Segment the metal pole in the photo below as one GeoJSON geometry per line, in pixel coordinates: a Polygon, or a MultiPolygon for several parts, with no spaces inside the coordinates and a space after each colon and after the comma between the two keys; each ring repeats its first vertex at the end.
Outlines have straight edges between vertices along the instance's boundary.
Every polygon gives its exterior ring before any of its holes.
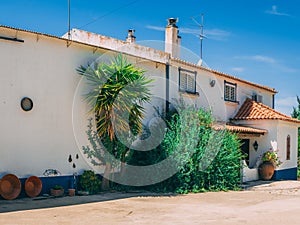
{"type": "Polygon", "coordinates": [[[200,36],[200,58],[202,61],[203,57],[203,39],[204,37],[203,32],[204,20],[204,16],[205,15],[201,14],[201,20],[200,31],[201,29],[200,33],[201,31],[200,36]]]}
{"type": "Polygon", "coordinates": [[[69,20],[71,20],[70,9],[70,0],[68,0],[68,40],[72,39],[71,38],[71,32],[70,34],[71,24],[70,26],[71,21],[69,20]]]}

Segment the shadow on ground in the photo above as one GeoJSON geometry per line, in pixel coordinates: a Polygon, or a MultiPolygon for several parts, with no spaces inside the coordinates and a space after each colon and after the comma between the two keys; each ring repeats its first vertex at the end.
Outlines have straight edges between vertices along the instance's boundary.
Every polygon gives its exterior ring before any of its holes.
{"type": "Polygon", "coordinates": [[[163,193],[141,192],[107,192],[105,193],[101,193],[96,195],[80,196],[72,196],[74,197],[67,196],[59,197],[45,196],[33,198],[20,198],[13,200],[5,200],[0,197],[0,213],[9,212],[28,210],[37,209],[42,209],[56,207],[68,206],[84,204],[97,202],[110,201],[114,200],[130,198],[135,197],[150,197],[173,196],[177,195],[172,193],[161,194],[163,193]]]}

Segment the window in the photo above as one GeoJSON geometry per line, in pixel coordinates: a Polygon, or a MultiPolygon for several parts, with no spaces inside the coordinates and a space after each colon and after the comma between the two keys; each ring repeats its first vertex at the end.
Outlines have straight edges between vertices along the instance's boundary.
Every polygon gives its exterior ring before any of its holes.
{"type": "Polygon", "coordinates": [[[262,103],[263,101],[263,96],[262,95],[254,94],[253,93],[252,100],[253,100],[259,103],[262,103]]]}
{"type": "Polygon", "coordinates": [[[286,160],[290,160],[290,135],[288,135],[287,138],[286,154],[286,160]]]}
{"type": "Polygon", "coordinates": [[[185,92],[189,93],[196,94],[196,72],[191,71],[180,68],[179,69],[179,90],[185,92]]]}
{"type": "Polygon", "coordinates": [[[33,102],[30,98],[26,97],[24,97],[21,101],[21,108],[25,111],[27,112],[28,111],[32,110],[33,106],[33,102]]]}
{"type": "Polygon", "coordinates": [[[224,100],[227,101],[236,102],[236,93],[237,85],[226,81],[224,83],[224,100]]]}

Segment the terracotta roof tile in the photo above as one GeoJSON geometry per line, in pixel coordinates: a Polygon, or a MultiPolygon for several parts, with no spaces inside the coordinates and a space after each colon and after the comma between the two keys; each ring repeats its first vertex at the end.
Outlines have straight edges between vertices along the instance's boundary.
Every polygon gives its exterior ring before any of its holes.
{"type": "Polygon", "coordinates": [[[247,98],[241,107],[236,115],[233,119],[234,120],[282,120],[296,123],[300,123],[300,120],[295,119],[291,117],[278,112],[271,108],[263,104],[247,98]]]}
{"type": "Polygon", "coordinates": [[[239,125],[229,124],[224,125],[218,124],[216,124],[212,127],[216,130],[222,130],[227,129],[228,131],[240,133],[257,134],[263,135],[268,132],[266,131],[268,130],[261,129],[250,127],[243,126],[239,125]]]}

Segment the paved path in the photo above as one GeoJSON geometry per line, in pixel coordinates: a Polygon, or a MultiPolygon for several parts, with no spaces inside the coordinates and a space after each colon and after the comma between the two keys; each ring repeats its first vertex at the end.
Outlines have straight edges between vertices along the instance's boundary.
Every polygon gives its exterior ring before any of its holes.
{"type": "Polygon", "coordinates": [[[237,224],[282,224],[286,225],[291,224],[300,224],[300,182],[294,181],[284,181],[280,182],[262,182],[250,185],[244,191],[236,192],[221,192],[193,194],[176,196],[151,196],[151,194],[147,194],[129,193],[125,194],[119,193],[107,193],[103,195],[67,197],[54,199],[40,200],[23,199],[11,201],[0,200],[0,220],[0,224],[10,225],[13,224],[20,225],[57,224],[61,225],[74,224],[163,224],[228,224],[232,225],[237,224]],[[25,206],[29,210],[16,210],[25,206]],[[40,209],[31,209],[36,207],[47,207],[40,209]]]}

